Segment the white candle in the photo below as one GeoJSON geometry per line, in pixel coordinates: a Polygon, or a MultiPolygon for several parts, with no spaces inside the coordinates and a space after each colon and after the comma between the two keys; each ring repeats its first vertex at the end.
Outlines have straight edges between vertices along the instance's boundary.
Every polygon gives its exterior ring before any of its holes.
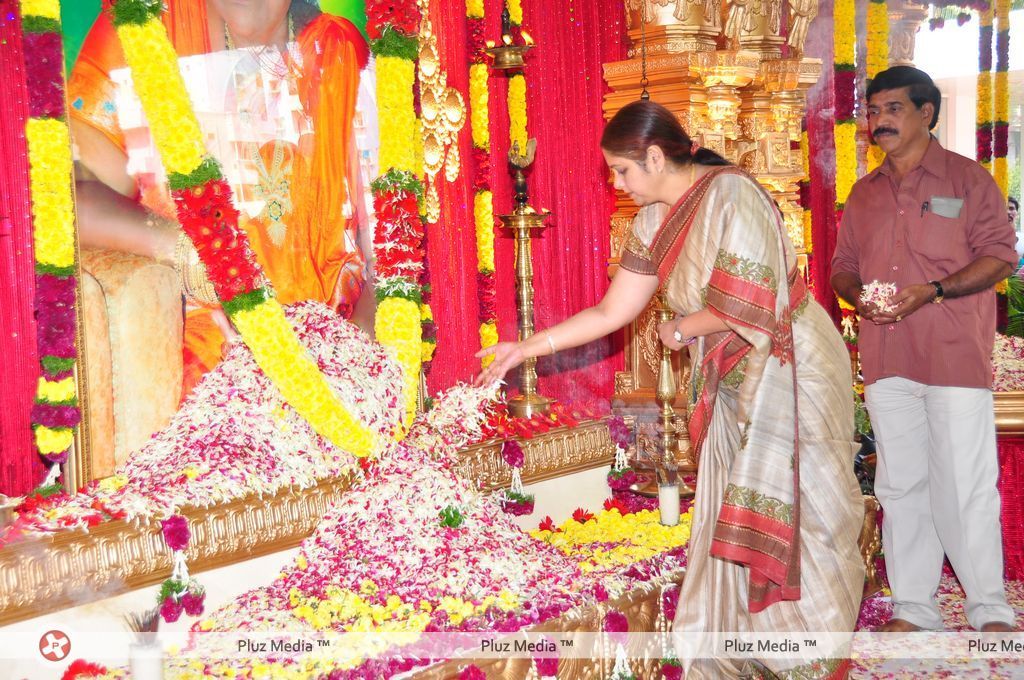
{"type": "Polygon", "coordinates": [[[671,484],[659,484],[658,490],[659,494],[659,502],[660,520],[663,525],[670,526],[674,526],[679,523],[680,513],[680,504],[679,487],[677,483],[671,484]]]}

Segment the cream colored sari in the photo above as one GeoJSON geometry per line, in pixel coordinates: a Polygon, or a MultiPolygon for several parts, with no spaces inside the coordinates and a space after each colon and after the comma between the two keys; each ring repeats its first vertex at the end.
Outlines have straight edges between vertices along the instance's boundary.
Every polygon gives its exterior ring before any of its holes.
{"type": "MultiPolygon", "coordinates": [[[[700,460],[689,562],[673,629],[680,632],[852,632],[862,594],[863,566],[857,544],[864,506],[852,466],[853,406],[849,360],[840,336],[824,310],[808,295],[779,214],[768,194],[741,170],[717,167],[698,181],[655,230],[638,219],[621,261],[624,269],[660,277],[672,308],[683,316],[706,308],[726,322],[730,330],[706,336],[690,349],[694,375],[691,391],[690,437],[700,460]]],[[[687,679],[750,676],[817,678],[844,677],[849,663],[841,650],[823,650],[824,656],[810,664],[799,660],[682,659],[687,679]]]]}

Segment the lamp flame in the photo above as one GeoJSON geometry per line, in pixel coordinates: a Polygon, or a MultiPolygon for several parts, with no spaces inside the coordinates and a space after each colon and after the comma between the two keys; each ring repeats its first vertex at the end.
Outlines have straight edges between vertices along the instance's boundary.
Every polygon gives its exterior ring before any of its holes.
{"type": "Polygon", "coordinates": [[[521,34],[525,44],[528,45],[533,45],[534,41],[530,35],[524,30],[521,30],[521,34]]]}

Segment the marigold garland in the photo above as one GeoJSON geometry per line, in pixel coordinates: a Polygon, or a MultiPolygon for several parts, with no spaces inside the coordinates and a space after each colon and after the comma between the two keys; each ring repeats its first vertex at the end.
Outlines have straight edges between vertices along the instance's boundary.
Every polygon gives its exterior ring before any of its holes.
{"type": "Polygon", "coordinates": [[[991,172],[993,132],[992,76],[993,18],[995,13],[991,5],[980,12],[979,49],[979,72],[977,78],[976,122],[976,160],[991,172]]]}
{"type": "Polygon", "coordinates": [[[518,144],[520,153],[525,153],[528,138],[527,131],[527,118],[526,85],[525,77],[521,74],[515,74],[509,81],[507,98],[510,123],[510,145],[518,144]]]}
{"type": "MultiPolygon", "coordinates": [[[[480,344],[482,349],[498,343],[496,305],[496,286],[494,274],[494,224],[493,197],[490,186],[489,78],[490,74],[486,59],[484,35],[485,27],[485,10],[483,0],[468,0],[467,5],[467,29],[469,40],[470,67],[469,90],[471,136],[474,149],[474,187],[475,191],[473,208],[475,241],[477,254],[478,316],[480,344]]],[[[481,365],[486,368],[493,360],[493,356],[489,355],[481,359],[481,365]]]]}
{"type": "Polygon", "coordinates": [[[841,210],[857,177],[856,136],[856,122],[854,118],[855,76],[855,34],[848,28],[854,25],[855,17],[855,0],[838,0],[834,6],[834,43],[835,77],[834,82],[835,102],[835,121],[834,130],[836,154],[836,198],[837,210],[841,210]]]}
{"type": "Polygon", "coordinates": [[[1005,197],[1008,197],[1009,183],[1007,160],[1008,145],[1009,111],[1008,65],[1009,59],[1009,22],[1010,0],[995,0],[995,26],[996,36],[995,47],[996,57],[994,91],[994,117],[992,150],[993,160],[992,171],[996,182],[1005,197]]]}
{"type": "MultiPolygon", "coordinates": [[[[374,245],[378,281],[375,329],[377,340],[393,351],[402,369],[405,388],[405,428],[411,423],[416,410],[420,374],[424,358],[434,350],[423,343],[424,336],[421,277],[425,266],[423,244],[424,232],[418,202],[422,195],[422,130],[415,111],[414,87],[416,82],[415,60],[418,50],[420,8],[415,0],[376,0],[367,7],[367,34],[382,36],[371,42],[371,51],[376,55],[378,116],[382,124],[379,164],[382,174],[371,185],[378,222],[374,245]]],[[[404,428],[395,434],[400,440],[404,435],[404,428]]]]}
{"type": "Polygon", "coordinates": [[[810,200],[810,174],[809,151],[809,140],[805,119],[799,144],[802,164],[803,176],[798,186],[800,203],[802,210],[802,216],[804,239],[804,249],[808,255],[813,254],[812,214],[810,200]]]}
{"type": "MultiPolygon", "coordinates": [[[[888,68],[889,52],[889,28],[888,5],[887,0],[871,0],[868,5],[867,20],[867,33],[866,62],[868,79],[874,78],[879,72],[888,68]]],[[[885,154],[877,144],[872,140],[867,152],[867,168],[869,172],[881,165],[885,154]]]]}
{"type": "Polygon", "coordinates": [[[35,306],[40,373],[31,418],[36,451],[53,465],[66,463],[80,417],[77,401],[77,382],[72,372],[76,358],[76,225],[72,190],[73,166],[70,138],[64,102],[63,48],[60,21],[60,6],[58,0],[21,0],[21,10],[29,115],[25,130],[29,168],[29,183],[36,279],[35,306]]]}
{"type": "Polygon", "coordinates": [[[246,233],[240,229],[230,186],[223,180],[218,162],[205,154],[201,132],[178,68],[177,56],[160,19],[162,4],[144,0],[116,0],[110,11],[157,149],[165,166],[183,230],[193,241],[225,310],[251,350],[259,366],[275,384],[289,404],[309,422],[318,433],[357,456],[365,457],[377,452],[382,444],[364,424],[354,418],[330,387],[297,338],[250,248],[246,233]]]}

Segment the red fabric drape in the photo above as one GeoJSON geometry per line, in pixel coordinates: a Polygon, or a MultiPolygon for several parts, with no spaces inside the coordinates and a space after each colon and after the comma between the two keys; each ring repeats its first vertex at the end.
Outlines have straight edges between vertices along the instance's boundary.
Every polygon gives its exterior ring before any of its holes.
{"type": "MultiPolygon", "coordinates": [[[[601,106],[605,87],[601,64],[624,58],[624,11],[621,0],[524,1],[524,27],[538,43],[527,57],[528,134],[538,140],[537,158],[529,176],[531,206],[552,210],[551,226],[534,244],[535,327],[545,328],[600,300],[608,285],[609,221],[613,196],[598,143],[604,123],[601,106]]],[[[480,364],[471,356],[479,346],[477,304],[475,238],[472,209],[470,129],[467,123],[460,136],[460,152],[464,165],[459,184],[443,186],[441,223],[428,234],[434,314],[438,329],[438,347],[429,383],[432,393],[476,373],[480,364]]],[[[620,341],[605,339],[574,351],[559,352],[555,361],[543,358],[538,365],[542,393],[559,399],[575,401],[611,396],[615,371],[621,369],[620,341]]],[[[508,138],[507,81],[502,75],[492,75],[490,82],[491,177],[496,215],[511,211],[511,179],[507,169],[508,138]]],[[[468,76],[465,16],[459,3],[440,3],[433,16],[443,64],[451,85],[466,93],[468,76]]],[[[516,330],[512,239],[500,229],[496,237],[497,299],[500,338],[513,340],[516,330]]],[[[487,38],[499,40],[501,1],[486,0],[487,38]]]]}
{"type": "Polygon", "coordinates": [[[810,282],[815,299],[827,310],[837,324],[841,318],[838,303],[829,282],[831,271],[830,263],[837,241],[837,226],[835,216],[835,148],[833,133],[834,115],[833,71],[831,66],[833,59],[833,9],[831,3],[819,3],[819,14],[809,27],[805,48],[806,57],[822,59],[823,66],[820,79],[809,89],[807,97],[807,124],[810,165],[810,200],[812,216],[812,235],[813,251],[810,257],[810,282]]]}
{"type": "Polygon", "coordinates": [[[13,0],[0,0],[0,70],[4,75],[0,80],[0,99],[4,104],[0,109],[0,494],[17,495],[28,492],[42,479],[45,469],[33,446],[30,425],[30,418],[38,367],[36,344],[36,328],[33,315],[34,295],[34,259],[32,243],[27,152],[25,126],[28,114],[26,82],[20,23],[9,18],[19,15],[18,3],[13,0]]]}
{"type": "Polygon", "coordinates": [[[1004,573],[1006,580],[1024,580],[1024,437],[1000,437],[998,445],[1000,472],[998,487],[1001,497],[1001,519],[1004,553],[1004,573]]]}

